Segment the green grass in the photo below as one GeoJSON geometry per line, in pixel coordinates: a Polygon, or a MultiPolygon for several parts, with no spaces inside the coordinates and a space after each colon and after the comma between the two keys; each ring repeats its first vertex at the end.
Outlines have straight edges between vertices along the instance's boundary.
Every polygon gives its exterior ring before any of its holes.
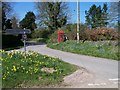
{"type": "Polygon", "coordinates": [[[9,52],[1,51],[2,54],[2,58],[0,59],[2,62],[2,87],[5,88],[25,87],[31,87],[35,86],[42,87],[47,87],[51,86],[58,85],[63,81],[63,77],[72,73],[77,70],[78,67],[64,62],[57,58],[53,58],[48,56],[38,54],[38,53],[30,51],[25,56],[23,52],[17,52],[13,51],[9,52]],[[45,67],[48,68],[53,68],[55,71],[52,73],[47,72],[40,70],[45,67]]]}
{"type": "Polygon", "coordinates": [[[76,41],[67,41],[65,42],[61,42],[60,44],[54,43],[48,43],[48,44],[47,46],[51,48],[60,50],[74,53],[78,54],[82,54],[85,55],[98,57],[111,59],[118,60],[119,60],[118,46],[114,45],[114,43],[112,43],[109,41],[103,41],[99,42],[101,41],[95,42],[91,41],[87,41],[84,43],[81,42],[81,40],[78,44],[76,41]]]}

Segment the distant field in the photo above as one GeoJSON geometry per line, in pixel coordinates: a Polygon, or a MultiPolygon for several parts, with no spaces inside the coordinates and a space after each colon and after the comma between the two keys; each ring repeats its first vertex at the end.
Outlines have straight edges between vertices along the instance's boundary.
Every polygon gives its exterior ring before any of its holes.
{"type": "Polygon", "coordinates": [[[96,41],[98,42],[88,41],[84,42],[84,44],[81,40],[78,44],[77,42],[73,40],[74,41],[69,41],[59,43],[61,44],[53,43],[48,43],[48,44],[47,46],[51,48],[60,50],[74,53],[79,54],[87,55],[92,56],[98,57],[111,59],[118,60],[119,60],[118,46],[118,42],[116,41],[96,41]]]}

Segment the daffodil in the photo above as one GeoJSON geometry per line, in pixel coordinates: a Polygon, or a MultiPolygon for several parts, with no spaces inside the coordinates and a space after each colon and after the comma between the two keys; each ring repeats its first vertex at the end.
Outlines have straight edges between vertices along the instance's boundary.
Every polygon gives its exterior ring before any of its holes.
{"type": "Polygon", "coordinates": [[[11,54],[10,58],[14,57],[12,56],[11,54]]]}
{"type": "Polygon", "coordinates": [[[5,80],[5,78],[2,79],[5,80]]]}
{"type": "Polygon", "coordinates": [[[12,70],[15,72],[17,71],[16,67],[14,65],[12,70]]]}
{"type": "Polygon", "coordinates": [[[28,72],[29,71],[26,71],[26,75],[28,72]]]}
{"type": "Polygon", "coordinates": [[[3,59],[4,58],[0,57],[0,60],[3,61],[3,59]]]}

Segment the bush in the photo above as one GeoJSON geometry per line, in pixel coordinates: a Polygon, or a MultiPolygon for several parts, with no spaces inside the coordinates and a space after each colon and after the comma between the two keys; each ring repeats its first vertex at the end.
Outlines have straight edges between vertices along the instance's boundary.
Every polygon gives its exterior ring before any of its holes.
{"type": "Polygon", "coordinates": [[[50,35],[48,42],[49,43],[57,43],[57,37],[58,39],[57,31],[54,32],[54,33],[50,35]]]}
{"type": "MultiPolygon", "coordinates": [[[[80,27],[80,35],[79,33],[80,37],[80,41],[81,40],[85,41],[83,40],[90,40],[95,41],[102,40],[100,41],[105,40],[117,40],[119,38],[117,30],[109,28],[104,27],[93,29],[92,30],[88,29],[87,28],[84,24],[81,24],[80,27]]],[[[68,25],[62,29],[64,30],[66,36],[67,36],[69,40],[76,40],[77,38],[77,28],[76,24],[74,25],[70,25],[72,24],[68,25]]],[[[48,38],[50,38],[49,42],[56,43],[57,43],[57,31],[56,31],[48,38]]]]}
{"type": "Polygon", "coordinates": [[[96,41],[99,40],[117,40],[118,38],[118,34],[117,30],[109,28],[103,27],[94,29],[91,30],[87,29],[86,32],[88,40],[96,41]]]}
{"type": "Polygon", "coordinates": [[[32,35],[32,38],[48,38],[48,37],[50,33],[50,31],[48,30],[42,29],[40,30],[36,30],[32,33],[31,37],[32,35]]]}
{"type": "Polygon", "coordinates": [[[10,35],[8,35],[2,34],[2,47],[3,49],[8,48],[16,47],[19,46],[23,46],[23,43],[18,36],[10,35]]]}
{"type": "Polygon", "coordinates": [[[75,40],[76,38],[76,32],[77,24],[69,24],[65,25],[63,28],[62,26],[62,31],[63,29],[66,36],[67,36],[69,40],[75,40]]]}
{"type": "Polygon", "coordinates": [[[39,42],[46,43],[48,39],[44,38],[34,38],[36,39],[32,39],[32,41],[39,42]]]}
{"type": "MultiPolygon", "coordinates": [[[[65,30],[65,33],[69,40],[76,40],[77,38],[77,24],[68,24],[67,26],[66,24],[66,28],[65,26],[63,30],[65,30]]],[[[86,27],[86,25],[84,24],[80,24],[80,35],[79,33],[80,37],[81,41],[82,40],[86,39],[87,35],[86,31],[85,33],[86,27]]]]}

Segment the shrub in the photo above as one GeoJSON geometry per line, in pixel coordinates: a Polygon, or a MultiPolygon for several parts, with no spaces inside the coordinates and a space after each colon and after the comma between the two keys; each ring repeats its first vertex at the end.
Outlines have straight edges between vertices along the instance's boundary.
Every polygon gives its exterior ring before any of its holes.
{"type": "MultiPolygon", "coordinates": [[[[80,37],[80,40],[90,40],[94,41],[101,40],[117,40],[119,38],[117,30],[109,28],[104,27],[93,29],[92,30],[88,29],[87,28],[84,24],[81,24],[80,27],[80,35],[79,33],[80,37]]],[[[64,31],[66,36],[67,36],[69,40],[76,40],[77,38],[77,28],[76,23],[74,26],[73,24],[70,28],[70,25],[67,26],[63,28],[64,31]]],[[[50,42],[56,43],[57,41],[57,31],[53,33],[50,37],[49,43],[50,42]]]]}
{"type": "Polygon", "coordinates": [[[57,37],[58,39],[57,31],[54,32],[54,33],[50,35],[48,42],[49,43],[57,43],[57,37]]]}
{"type": "Polygon", "coordinates": [[[34,38],[36,39],[32,39],[32,41],[39,42],[46,43],[48,39],[44,38],[34,38]]]}
{"type": "Polygon", "coordinates": [[[61,28],[63,29],[65,34],[68,38],[70,40],[75,40],[77,36],[76,34],[77,30],[76,27],[77,29],[77,24],[68,24],[65,26],[61,28]]]}
{"type": "Polygon", "coordinates": [[[87,29],[86,32],[88,39],[95,41],[100,40],[114,40],[118,39],[118,34],[117,30],[109,28],[103,27],[94,29],[91,30],[87,29]]]}
{"type": "Polygon", "coordinates": [[[41,29],[39,30],[35,30],[32,34],[32,38],[48,38],[48,37],[50,33],[50,31],[49,30],[41,29]]]}
{"type": "MultiPolygon", "coordinates": [[[[69,24],[63,29],[65,30],[65,34],[66,34],[69,40],[76,40],[77,38],[77,24],[69,24]]],[[[87,37],[86,28],[87,28],[85,24],[80,24],[80,34],[79,35],[81,40],[87,39],[87,37]]]]}
{"type": "Polygon", "coordinates": [[[8,48],[20,46],[23,46],[23,43],[18,36],[10,35],[8,35],[2,34],[2,48],[5,49],[3,48],[8,48]]]}

